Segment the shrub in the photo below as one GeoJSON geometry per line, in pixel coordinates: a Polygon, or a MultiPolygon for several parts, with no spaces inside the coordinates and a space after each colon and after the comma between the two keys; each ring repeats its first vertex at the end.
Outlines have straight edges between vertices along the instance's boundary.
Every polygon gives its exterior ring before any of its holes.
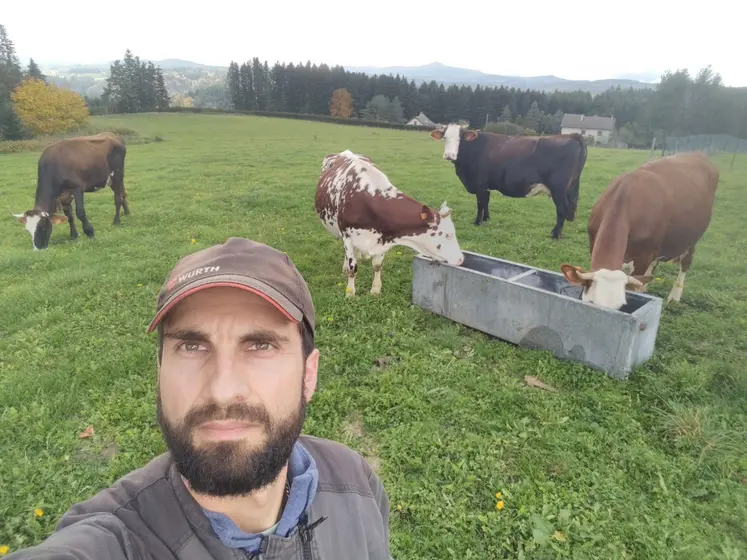
{"type": "Polygon", "coordinates": [[[24,126],[37,135],[50,134],[67,131],[77,128],[87,123],[89,116],[88,109],[83,98],[78,93],[49,84],[37,79],[30,79],[25,81],[15,89],[11,95],[15,110],[24,126]]]}

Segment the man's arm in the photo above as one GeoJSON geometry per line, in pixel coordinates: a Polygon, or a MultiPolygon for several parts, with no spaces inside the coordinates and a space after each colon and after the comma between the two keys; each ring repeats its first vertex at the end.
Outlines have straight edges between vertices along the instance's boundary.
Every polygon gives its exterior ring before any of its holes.
{"type": "Polygon", "coordinates": [[[361,458],[367,467],[368,475],[368,481],[381,515],[383,524],[387,555],[390,560],[392,559],[390,551],[390,540],[389,521],[390,509],[388,496],[381,480],[365,459],[361,458]]]}
{"type": "Polygon", "coordinates": [[[120,520],[111,514],[102,513],[89,516],[51,534],[48,538],[38,545],[14,552],[4,558],[4,560],[97,560],[101,559],[120,560],[143,560],[132,545],[126,530],[120,520]]]}

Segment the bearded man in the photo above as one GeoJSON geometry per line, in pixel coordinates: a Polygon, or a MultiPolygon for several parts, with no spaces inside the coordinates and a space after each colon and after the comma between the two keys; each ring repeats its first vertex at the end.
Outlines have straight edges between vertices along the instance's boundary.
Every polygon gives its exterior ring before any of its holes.
{"type": "Polygon", "coordinates": [[[254,558],[263,560],[372,559],[389,560],[389,501],[380,479],[360,455],[339,443],[301,434],[306,407],[316,389],[319,353],[314,344],[315,312],[307,284],[287,255],[266,245],[242,238],[229,238],[225,243],[185,256],[169,274],[159,294],[156,312],[148,330],[158,332],[158,372],[157,417],[168,451],[86,501],[72,506],[62,517],[54,533],[37,546],[14,552],[7,559],[34,559],[197,560],[254,558]]]}

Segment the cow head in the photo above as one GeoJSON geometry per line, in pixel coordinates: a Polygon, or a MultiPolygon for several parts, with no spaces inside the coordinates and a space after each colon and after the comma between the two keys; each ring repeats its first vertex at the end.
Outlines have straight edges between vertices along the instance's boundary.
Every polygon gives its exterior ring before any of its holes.
{"type": "Polygon", "coordinates": [[[47,248],[50,240],[53,225],[67,222],[67,217],[54,214],[50,215],[46,212],[34,209],[21,214],[12,214],[20,223],[24,224],[25,228],[31,235],[34,250],[43,250],[47,248]]]}
{"type": "Polygon", "coordinates": [[[457,160],[461,141],[471,142],[475,140],[478,136],[477,132],[468,129],[468,128],[457,123],[451,123],[443,129],[434,130],[430,136],[435,140],[445,139],[445,145],[443,158],[453,162],[457,160]]]}
{"type": "Polygon", "coordinates": [[[464,262],[464,255],[461,250],[456,236],[455,227],[451,217],[451,210],[444,201],[440,209],[436,212],[424,205],[421,210],[420,219],[428,223],[428,228],[425,232],[413,237],[409,244],[417,251],[437,261],[459,266],[464,262]]]}
{"type": "Polygon", "coordinates": [[[563,263],[561,270],[567,280],[574,285],[580,285],[583,289],[582,298],[584,302],[592,303],[608,309],[619,309],[625,305],[626,301],[625,291],[641,291],[647,283],[653,280],[653,276],[631,276],[622,270],[601,269],[591,272],[585,272],[582,268],[563,263]]]}

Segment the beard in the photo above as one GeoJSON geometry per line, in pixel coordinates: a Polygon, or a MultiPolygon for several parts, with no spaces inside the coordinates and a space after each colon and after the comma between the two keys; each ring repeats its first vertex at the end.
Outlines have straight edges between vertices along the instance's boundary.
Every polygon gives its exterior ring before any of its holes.
{"type": "Polygon", "coordinates": [[[247,495],[272,483],[288,460],[304,423],[306,411],[306,402],[303,390],[300,402],[292,413],[287,418],[273,419],[263,406],[236,403],[224,408],[214,404],[207,405],[191,410],[180,424],[173,425],[164,417],[159,389],[157,400],[157,417],[164,438],[178,471],[188,482],[192,490],[199,493],[219,497],[247,495]],[[232,441],[210,442],[197,447],[193,443],[193,432],[200,424],[215,420],[233,420],[254,422],[263,426],[266,439],[257,448],[244,441],[232,441]]]}

